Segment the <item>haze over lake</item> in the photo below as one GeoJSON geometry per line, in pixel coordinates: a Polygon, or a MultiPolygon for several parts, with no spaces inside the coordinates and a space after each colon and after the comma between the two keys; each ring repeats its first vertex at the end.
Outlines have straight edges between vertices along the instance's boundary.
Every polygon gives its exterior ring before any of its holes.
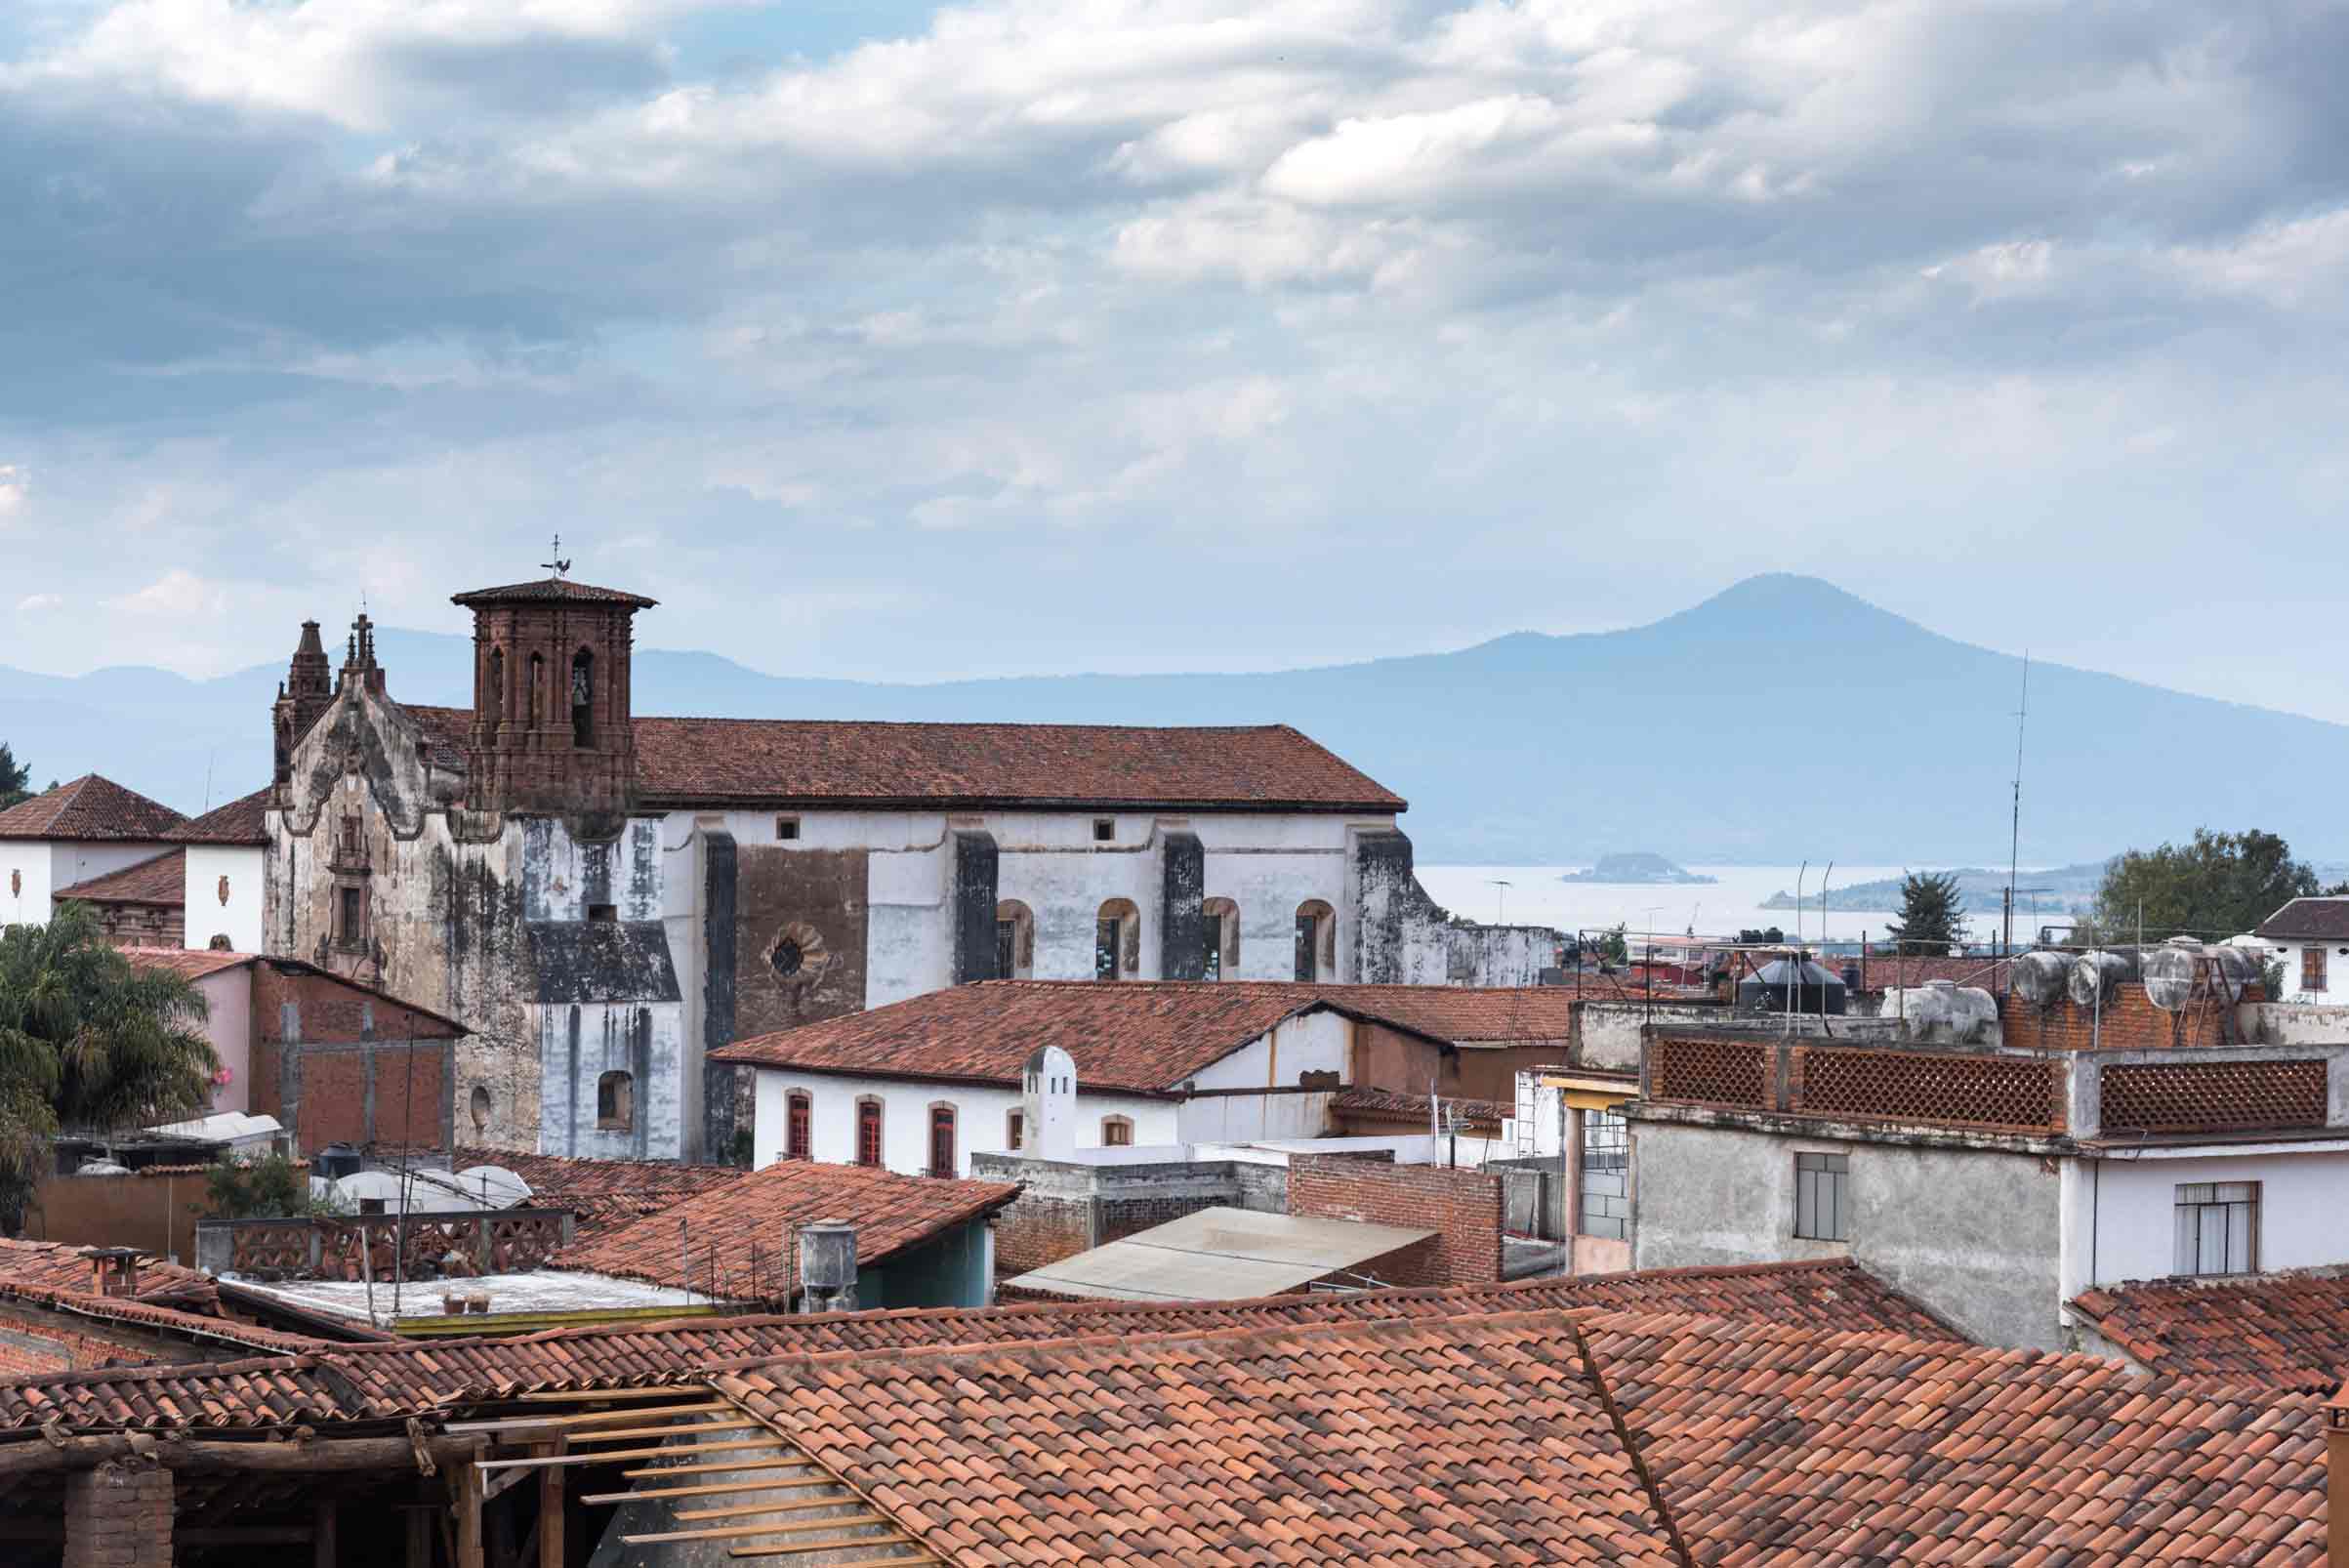
{"type": "MultiPolygon", "coordinates": [[[[1502,913],[1509,923],[1548,924],[1570,934],[1580,928],[1606,928],[1622,922],[1631,930],[1733,935],[1741,929],[1778,926],[1793,939],[1797,924],[1793,910],[1765,910],[1760,905],[1778,890],[1794,891],[1804,869],[1798,866],[1688,865],[1686,869],[1716,879],[1710,886],[1656,886],[1561,882],[1566,872],[1589,869],[1585,865],[1501,866],[1421,865],[1417,871],[1428,892],[1454,914],[1489,923],[1502,913]],[[1504,905],[1496,879],[1509,882],[1504,905]]],[[[1896,911],[1829,910],[1824,917],[1824,934],[1833,939],[1882,938],[1896,911]]],[[[1902,876],[1904,870],[1943,869],[1923,866],[1836,865],[1832,887],[1902,876]]],[[[1803,911],[1800,928],[1812,940],[1820,939],[1823,918],[1815,901],[1825,867],[1811,865],[1802,890],[1813,900],[1803,911]]],[[[1976,941],[1996,935],[1996,916],[1972,916],[1969,930],[1976,941]]],[[[2031,929],[2028,902],[2015,924],[2018,941],[2031,929]]]]}

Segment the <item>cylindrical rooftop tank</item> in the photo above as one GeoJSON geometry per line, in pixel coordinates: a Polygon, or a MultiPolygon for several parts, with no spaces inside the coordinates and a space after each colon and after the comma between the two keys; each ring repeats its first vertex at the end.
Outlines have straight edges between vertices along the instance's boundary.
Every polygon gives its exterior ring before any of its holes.
{"type": "Polygon", "coordinates": [[[334,1180],[354,1174],[362,1168],[362,1157],[358,1149],[346,1142],[337,1141],[329,1144],[317,1152],[312,1161],[314,1173],[334,1180]]]}
{"type": "Polygon", "coordinates": [[[1841,1015],[1846,1010],[1847,992],[1844,981],[1814,962],[1782,958],[1742,978],[1737,986],[1736,1005],[1742,1011],[1784,1012],[1791,1009],[1797,1013],[1841,1015]]]}
{"type": "Polygon", "coordinates": [[[2076,1007],[2092,1010],[2113,1005],[2122,984],[2136,976],[2137,967],[2132,958],[2105,950],[2081,954],[2072,965],[2067,983],[2068,996],[2076,1007]]]}
{"type": "Polygon", "coordinates": [[[804,1227],[799,1234],[801,1279],[803,1288],[802,1310],[808,1313],[855,1309],[858,1272],[856,1259],[856,1226],[845,1221],[826,1218],[804,1227]]]}
{"type": "Polygon", "coordinates": [[[2141,960],[2143,982],[2148,999],[2164,1011],[2180,1011],[2190,1000],[2202,952],[2201,942],[2189,937],[2179,937],[2145,951],[2141,960]]]}
{"type": "Polygon", "coordinates": [[[2012,989],[2033,1007],[2050,1007],[2068,994],[2072,956],[2059,952],[2036,950],[2015,957],[2010,969],[2012,989]]]}

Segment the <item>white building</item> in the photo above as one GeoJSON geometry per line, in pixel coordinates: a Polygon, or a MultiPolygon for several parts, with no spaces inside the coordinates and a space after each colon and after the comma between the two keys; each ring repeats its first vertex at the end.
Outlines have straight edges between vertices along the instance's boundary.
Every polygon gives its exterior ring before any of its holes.
{"type": "Polygon", "coordinates": [[[2260,925],[2253,934],[2283,965],[2285,993],[2275,1000],[2290,1003],[2319,1004],[2349,1002],[2349,896],[2293,898],[2260,925]]]}
{"type": "Polygon", "coordinates": [[[2197,1279],[2349,1264],[2349,1231],[2336,1217],[2349,1206],[2349,1045],[2205,1045],[2182,1049],[2054,1052],[1827,1042],[1772,1034],[1691,1031],[1652,1037],[1642,1068],[1643,1097],[1624,1108],[1629,1123],[1632,1264],[1639,1268],[1850,1257],[1984,1342],[2053,1349],[2083,1343],[2070,1302],[2092,1288],[2173,1275],[2197,1279]]]}
{"type": "Polygon", "coordinates": [[[1065,1052],[1076,1080],[1070,1145],[1076,1150],[1254,1142],[1318,1137],[1330,1128],[1330,1096],[1355,1079],[1367,1054],[1414,1056],[1406,1081],[1423,1081],[1458,1053],[1449,1043],[1287,985],[1121,984],[989,982],[947,989],[892,1006],[742,1041],[715,1057],[756,1069],[755,1165],[789,1159],[878,1165],[905,1174],[964,1175],[973,1154],[1035,1149],[1025,1073],[1030,1056],[1046,1046],[1065,1052]]]}
{"type": "Polygon", "coordinates": [[[48,923],[58,892],[146,861],[170,850],[169,835],[185,821],[179,812],[93,773],[53,788],[0,813],[0,926],[48,923]]]}
{"type": "Polygon", "coordinates": [[[1153,729],[1099,725],[918,724],[636,717],[630,702],[633,620],[651,600],[556,578],[458,596],[475,615],[476,667],[471,707],[432,708],[394,702],[363,616],[335,676],[314,624],[306,625],[276,710],[276,782],[267,818],[261,947],[345,972],[473,1022],[482,1031],[461,1067],[459,1131],[480,1145],[578,1155],[726,1157],[750,1109],[732,1069],[710,1054],[736,1040],[996,976],[1116,980],[1215,977],[1531,984],[1552,957],[1536,932],[1453,926],[1414,878],[1401,799],[1287,726],[1153,729]]]}

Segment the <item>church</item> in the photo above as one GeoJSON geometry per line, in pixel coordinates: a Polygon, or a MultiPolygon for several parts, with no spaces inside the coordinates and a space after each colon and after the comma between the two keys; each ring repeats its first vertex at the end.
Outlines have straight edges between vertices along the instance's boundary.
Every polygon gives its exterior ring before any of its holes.
{"type": "Polygon", "coordinates": [[[1337,982],[1531,984],[1553,959],[1547,931],[1452,922],[1416,882],[1398,797],[1293,728],[764,721],[638,716],[630,698],[635,624],[653,599],[569,579],[554,577],[454,596],[474,615],[474,695],[468,709],[401,703],[361,615],[335,669],[314,622],[306,623],[274,710],[275,775],[267,814],[262,944],[462,1019],[477,1032],[460,1052],[453,1121],[467,1143],[570,1155],[720,1161],[742,1158],[750,1120],[748,1074],[707,1056],[736,1040],[983,978],[1314,979],[1337,982]]]}

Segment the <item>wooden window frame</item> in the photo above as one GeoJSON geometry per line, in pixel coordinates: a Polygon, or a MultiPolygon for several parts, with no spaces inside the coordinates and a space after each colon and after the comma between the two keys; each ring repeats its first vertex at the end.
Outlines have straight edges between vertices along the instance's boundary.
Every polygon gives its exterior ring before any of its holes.
{"type": "Polygon", "coordinates": [[[933,1177],[952,1178],[958,1175],[960,1149],[959,1107],[952,1101],[933,1101],[927,1108],[925,1122],[926,1143],[925,1150],[926,1174],[933,1177]],[[945,1135],[944,1152],[947,1157],[943,1163],[939,1162],[941,1127],[945,1135]]]}
{"type": "Polygon", "coordinates": [[[1133,1143],[1134,1123],[1131,1117],[1119,1115],[1110,1115],[1102,1118],[1100,1128],[1101,1147],[1132,1147],[1133,1143]]]}
{"type": "Polygon", "coordinates": [[[812,1160],[813,1093],[803,1090],[787,1092],[783,1159],[812,1160]]]}
{"type": "Polygon", "coordinates": [[[2312,942],[2300,948],[2300,991],[2323,993],[2328,990],[2328,955],[2324,945],[2312,942]]]}
{"type": "Polygon", "coordinates": [[[863,1095],[855,1100],[854,1144],[855,1164],[872,1169],[886,1169],[886,1105],[879,1096],[863,1095]],[[868,1141],[868,1124],[870,1128],[870,1137],[868,1141]]]}

